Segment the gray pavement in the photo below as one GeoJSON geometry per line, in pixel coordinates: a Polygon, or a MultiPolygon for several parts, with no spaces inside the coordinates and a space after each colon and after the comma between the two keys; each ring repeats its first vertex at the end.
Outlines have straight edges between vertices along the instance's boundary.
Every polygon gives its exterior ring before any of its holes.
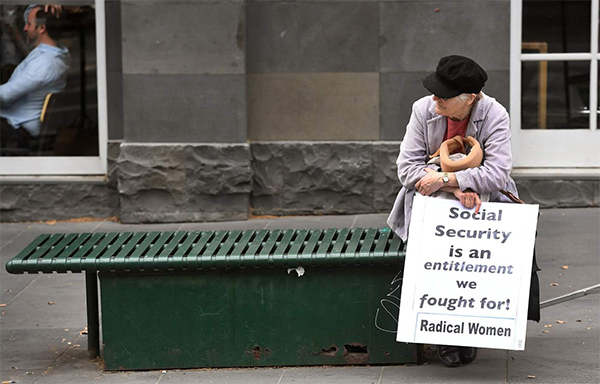
{"type": "MultiPolygon", "coordinates": [[[[368,383],[558,383],[600,383],[600,295],[591,295],[542,310],[541,323],[528,322],[526,350],[522,352],[482,349],[478,358],[473,364],[453,369],[446,368],[433,356],[426,356],[426,363],[418,366],[316,367],[294,368],[176,370],[137,372],[104,372],[101,361],[92,362],[87,359],[87,338],[79,332],[86,326],[84,277],[80,274],[46,275],[9,275],[4,268],[5,263],[40,233],[48,233],[217,229],[371,227],[385,226],[386,214],[262,218],[242,222],[128,225],[111,222],[13,223],[0,223],[0,303],[5,304],[0,310],[0,375],[2,382],[13,380],[17,383],[214,383],[368,383]]],[[[542,301],[600,283],[600,208],[542,210],[538,227],[537,249],[542,301]]]]}

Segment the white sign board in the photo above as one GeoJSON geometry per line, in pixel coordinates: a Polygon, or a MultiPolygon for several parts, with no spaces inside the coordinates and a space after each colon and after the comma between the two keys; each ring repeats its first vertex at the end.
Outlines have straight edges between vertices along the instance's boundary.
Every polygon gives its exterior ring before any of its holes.
{"type": "Polygon", "coordinates": [[[538,213],[538,205],[495,203],[482,203],[479,213],[474,215],[474,209],[466,209],[458,201],[427,197],[417,194],[414,199],[408,240],[400,307],[397,340],[404,342],[519,350],[524,350],[532,261],[538,213]]]}

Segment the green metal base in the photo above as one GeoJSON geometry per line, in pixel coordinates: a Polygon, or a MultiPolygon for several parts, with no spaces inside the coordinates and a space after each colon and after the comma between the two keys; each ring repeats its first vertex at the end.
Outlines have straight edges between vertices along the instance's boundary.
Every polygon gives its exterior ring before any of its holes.
{"type": "Polygon", "coordinates": [[[400,265],[386,266],[361,266],[308,268],[301,278],[293,270],[289,275],[286,269],[266,269],[219,270],[208,272],[171,274],[151,273],[145,275],[100,273],[103,341],[106,370],[135,370],[177,368],[273,366],[416,363],[421,350],[415,345],[395,342],[397,307],[401,281],[395,281],[400,265]]]}

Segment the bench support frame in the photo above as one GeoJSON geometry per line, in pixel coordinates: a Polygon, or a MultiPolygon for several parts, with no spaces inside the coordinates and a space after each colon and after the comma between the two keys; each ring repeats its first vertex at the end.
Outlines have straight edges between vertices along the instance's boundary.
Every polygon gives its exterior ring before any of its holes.
{"type": "Polygon", "coordinates": [[[86,279],[86,297],[88,337],[88,353],[90,359],[95,359],[100,356],[100,338],[99,317],[98,284],[97,271],[85,271],[86,279]]]}

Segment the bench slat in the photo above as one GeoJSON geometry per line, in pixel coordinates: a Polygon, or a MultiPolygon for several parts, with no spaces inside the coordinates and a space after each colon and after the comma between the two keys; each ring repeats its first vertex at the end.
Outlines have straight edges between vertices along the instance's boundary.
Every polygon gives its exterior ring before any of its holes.
{"type": "Polygon", "coordinates": [[[286,252],[296,231],[295,229],[289,229],[284,231],[282,238],[277,247],[271,256],[271,265],[280,267],[283,266],[287,266],[286,259],[286,252]]]}
{"type": "Polygon", "coordinates": [[[243,251],[247,246],[255,232],[254,230],[249,230],[244,232],[243,236],[234,249],[231,254],[229,265],[232,268],[237,268],[242,267],[242,258],[246,261],[246,256],[243,251]]]}
{"type": "Polygon", "coordinates": [[[301,229],[194,231],[145,232],[62,234],[46,234],[38,236],[5,266],[9,273],[60,273],[90,271],[113,272],[117,273],[149,271],[183,271],[269,267],[330,267],[350,265],[387,264],[401,263],[404,254],[404,243],[388,228],[379,229],[375,228],[338,229],[301,229]]]}
{"type": "Polygon", "coordinates": [[[39,247],[35,253],[28,258],[25,262],[27,268],[32,270],[36,273],[45,271],[40,269],[40,262],[44,256],[48,254],[52,249],[52,247],[59,243],[65,236],[64,234],[52,234],[50,238],[39,247]]]}
{"type": "Polygon", "coordinates": [[[282,231],[279,228],[269,233],[269,236],[260,253],[257,261],[259,266],[263,267],[264,266],[269,266],[271,252],[275,245],[282,231]]]}
{"type": "Polygon", "coordinates": [[[295,267],[299,266],[300,262],[300,251],[304,245],[304,244],[309,233],[309,231],[305,229],[301,229],[296,232],[296,236],[292,243],[288,252],[288,265],[291,267],[295,267]]]}
{"type": "Polygon", "coordinates": [[[111,269],[118,271],[124,271],[128,269],[128,261],[127,259],[135,248],[142,241],[146,234],[146,233],[141,232],[139,233],[135,233],[131,239],[119,252],[112,261],[111,269]]]}
{"type": "Polygon", "coordinates": [[[323,232],[323,230],[319,229],[314,229],[316,230],[311,230],[311,234],[309,239],[302,253],[301,257],[301,261],[308,263],[309,266],[313,264],[312,260],[314,251],[317,246],[323,232]]]}
{"type": "Polygon", "coordinates": [[[153,268],[156,270],[168,270],[173,268],[172,260],[172,256],[171,256],[180,244],[186,233],[185,231],[177,231],[169,241],[165,244],[163,249],[159,253],[159,254],[154,263],[153,268]]]}
{"type": "Polygon", "coordinates": [[[74,241],[60,252],[53,262],[52,268],[59,273],[64,273],[68,272],[68,266],[69,258],[80,248],[81,244],[85,242],[91,237],[91,233],[86,233],[79,235],[77,235],[74,241]]]}
{"type": "Polygon", "coordinates": [[[342,265],[343,261],[341,255],[343,249],[347,242],[347,238],[350,232],[350,228],[345,228],[340,231],[331,251],[329,261],[330,259],[330,265],[335,266],[342,265]]]}
{"type": "Polygon", "coordinates": [[[177,270],[181,270],[185,268],[187,263],[187,257],[185,256],[187,252],[191,249],[193,245],[201,235],[201,231],[193,231],[188,233],[188,234],[181,246],[177,250],[174,255],[172,261],[172,268],[177,270]]]}
{"type": "Polygon", "coordinates": [[[352,234],[352,235],[345,253],[346,258],[352,258],[354,264],[358,264],[361,262],[357,259],[358,253],[357,255],[357,250],[360,244],[360,241],[362,237],[364,232],[364,228],[356,228],[352,234]]]}
{"type": "Polygon", "coordinates": [[[25,272],[24,265],[29,257],[36,251],[38,246],[47,240],[51,236],[48,234],[44,234],[38,236],[16,256],[12,259],[7,262],[6,268],[9,273],[14,273],[19,274],[25,272]]]}

